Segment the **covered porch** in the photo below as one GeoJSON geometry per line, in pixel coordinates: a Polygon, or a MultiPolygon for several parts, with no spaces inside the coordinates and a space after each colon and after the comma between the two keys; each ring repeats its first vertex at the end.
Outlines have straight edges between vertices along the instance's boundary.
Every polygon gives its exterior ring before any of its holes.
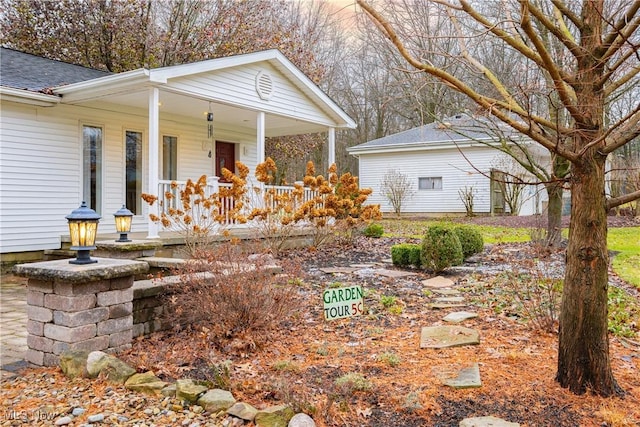
{"type": "MultiPolygon", "coordinates": [[[[103,202],[95,202],[102,211],[101,229],[107,231],[114,220],[107,213],[117,210],[118,198],[135,214],[133,231],[137,236],[153,239],[169,236],[160,224],[149,220],[150,215],[160,216],[161,203],[148,206],[141,201],[141,193],[150,193],[164,199],[166,193],[177,193],[188,179],[196,180],[203,175],[208,177],[208,192],[214,192],[230,184],[219,181],[222,167],[234,171],[234,162],[239,160],[249,167],[251,177],[257,165],[265,160],[265,138],[308,133],[322,133],[326,135],[326,147],[330,165],[335,161],[335,129],[356,127],[354,121],[278,50],[260,52],[156,69],[141,69],[56,88],[55,92],[62,96],[63,103],[98,111],[106,111],[129,115],[132,120],[123,120],[122,131],[125,135],[119,147],[104,149],[103,177],[85,176],[84,198],[90,197],[86,193],[101,192],[103,202]],[[129,147],[130,134],[140,136],[140,147],[129,147]],[[108,154],[119,149],[125,152],[121,158],[108,154]]],[[[273,187],[278,192],[291,191],[292,187],[273,187]]]]}

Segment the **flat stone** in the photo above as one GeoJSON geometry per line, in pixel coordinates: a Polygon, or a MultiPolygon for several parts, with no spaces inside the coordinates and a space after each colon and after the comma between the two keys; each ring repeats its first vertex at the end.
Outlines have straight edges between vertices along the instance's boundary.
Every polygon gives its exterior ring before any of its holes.
{"type": "Polygon", "coordinates": [[[355,269],[357,268],[349,267],[327,267],[323,268],[319,268],[319,272],[320,271],[326,274],[350,274],[357,270],[355,269]]]}
{"type": "Polygon", "coordinates": [[[92,264],[82,265],[70,264],[68,259],[32,263],[16,265],[13,270],[16,275],[45,281],[58,279],[67,283],[88,283],[95,281],[145,273],[149,270],[148,264],[144,262],[121,259],[91,257],[98,262],[92,264]]]}
{"type": "Polygon", "coordinates": [[[355,269],[360,269],[371,268],[375,267],[376,264],[370,263],[372,264],[352,264],[349,266],[355,269]]]}
{"type": "Polygon", "coordinates": [[[479,365],[476,363],[471,366],[461,370],[455,378],[452,378],[443,380],[443,384],[457,389],[476,388],[481,387],[481,383],[479,365]]]}
{"type": "Polygon", "coordinates": [[[432,309],[442,309],[459,308],[468,306],[468,304],[460,303],[432,303],[428,306],[432,309]]]}
{"type": "Polygon", "coordinates": [[[418,274],[414,272],[412,272],[399,270],[377,269],[373,271],[377,275],[390,278],[399,278],[412,276],[416,276],[418,274]]]}
{"type": "Polygon", "coordinates": [[[476,417],[463,419],[459,424],[459,427],[520,427],[520,423],[509,422],[499,418],[491,416],[487,416],[483,417],[476,417]]]}
{"type": "Polygon", "coordinates": [[[88,377],[87,366],[87,360],[89,352],[77,350],[73,350],[62,353],[59,358],[59,364],[65,376],[72,379],[78,377],[88,377]]]}
{"type": "Polygon", "coordinates": [[[444,297],[438,297],[434,300],[439,303],[461,303],[465,301],[465,298],[461,296],[448,296],[444,297]]]}
{"type": "Polygon", "coordinates": [[[454,312],[450,313],[442,319],[444,320],[444,321],[452,323],[459,323],[465,320],[479,317],[477,313],[462,311],[458,311],[460,312],[454,312]]]}
{"type": "Polygon", "coordinates": [[[236,402],[236,400],[232,394],[228,391],[220,389],[213,389],[208,391],[197,400],[197,404],[199,405],[209,412],[214,413],[222,410],[226,410],[233,406],[236,402]]]}
{"type": "Polygon", "coordinates": [[[227,414],[228,414],[246,421],[253,421],[258,411],[256,408],[249,404],[244,402],[237,402],[227,410],[227,414]]]}
{"type": "Polygon", "coordinates": [[[421,333],[420,348],[431,348],[436,349],[479,344],[479,334],[476,330],[459,326],[436,326],[432,327],[423,327],[421,333]]]}
{"type": "Polygon", "coordinates": [[[152,395],[160,395],[162,390],[167,386],[167,383],[156,377],[152,370],[147,372],[132,375],[125,383],[125,388],[147,394],[152,395]]]}
{"type": "Polygon", "coordinates": [[[209,389],[205,386],[199,385],[194,383],[192,379],[182,379],[176,381],[176,398],[179,400],[186,401],[190,403],[195,403],[201,395],[205,393],[209,389]]]}
{"type": "Polygon", "coordinates": [[[287,405],[279,405],[263,409],[258,411],[254,419],[254,422],[257,427],[285,427],[295,414],[295,413],[291,407],[287,405]]]}
{"type": "Polygon", "coordinates": [[[430,288],[449,288],[453,287],[455,283],[451,279],[445,278],[441,276],[438,276],[422,281],[423,285],[430,288]]]}
{"type": "Polygon", "coordinates": [[[87,370],[90,377],[94,378],[101,374],[105,376],[109,382],[120,384],[124,384],[130,377],[136,373],[136,370],[114,356],[100,351],[90,352],[87,358],[87,370]]]}
{"type": "Polygon", "coordinates": [[[440,295],[448,296],[452,296],[459,295],[460,293],[461,292],[455,289],[441,288],[433,288],[432,291],[440,295]]]}

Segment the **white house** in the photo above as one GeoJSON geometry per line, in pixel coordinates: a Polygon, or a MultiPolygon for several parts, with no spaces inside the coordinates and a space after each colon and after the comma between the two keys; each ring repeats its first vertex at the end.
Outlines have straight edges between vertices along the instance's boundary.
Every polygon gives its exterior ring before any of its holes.
{"type": "Polygon", "coordinates": [[[144,232],[152,239],[162,231],[148,219],[149,207],[140,200],[141,192],[161,194],[171,180],[183,181],[203,175],[220,176],[221,167],[234,168],[235,160],[240,160],[252,170],[265,158],[264,138],[321,131],[327,134],[330,164],[334,161],[335,128],[355,128],[354,121],[279,51],[271,50],[156,69],[142,69],[116,74],[110,74],[3,48],[0,52],[0,245],[2,254],[60,248],[62,235],[68,234],[66,216],[84,200],[102,216],[98,232],[115,232],[114,214],[123,204],[134,213],[133,232],[144,232]]]}
{"type": "MultiPolygon", "coordinates": [[[[500,185],[496,184],[504,172],[511,172],[515,167],[513,159],[491,146],[503,143],[512,144],[525,144],[545,163],[544,152],[513,132],[491,120],[460,114],[440,121],[374,140],[349,148],[348,152],[359,159],[359,181],[361,186],[372,188],[373,192],[367,202],[380,204],[382,212],[394,212],[393,207],[381,190],[381,181],[388,171],[394,170],[404,175],[410,181],[412,196],[402,204],[402,213],[410,213],[434,215],[451,214],[465,214],[466,210],[460,192],[472,191],[474,195],[473,211],[477,214],[507,213],[509,209],[500,185]]],[[[520,210],[520,215],[540,214],[546,202],[546,193],[541,185],[526,186],[523,191],[523,204],[520,210]]],[[[529,175],[526,181],[534,181],[533,177],[529,175]]]]}

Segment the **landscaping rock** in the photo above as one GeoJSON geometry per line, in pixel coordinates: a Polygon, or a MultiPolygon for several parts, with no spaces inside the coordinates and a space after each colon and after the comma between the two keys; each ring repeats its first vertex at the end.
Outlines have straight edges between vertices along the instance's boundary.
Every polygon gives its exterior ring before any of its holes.
{"type": "Polygon", "coordinates": [[[416,276],[418,274],[413,272],[400,270],[375,269],[374,272],[375,274],[383,277],[392,278],[400,278],[412,276],[416,276]]]}
{"type": "Polygon", "coordinates": [[[93,378],[97,377],[99,374],[103,374],[108,381],[119,384],[124,384],[128,378],[135,374],[136,370],[114,356],[98,351],[90,352],[87,358],[87,371],[90,377],[93,378]]]}
{"type": "Polygon", "coordinates": [[[176,385],[174,384],[170,384],[162,389],[161,391],[161,395],[165,397],[175,397],[176,393],[176,385]]]}
{"type": "Polygon", "coordinates": [[[87,418],[88,423],[92,424],[95,423],[101,423],[103,422],[105,417],[104,416],[103,414],[95,414],[97,415],[92,415],[87,418]]]}
{"type": "Polygon", "coordinates": [[[196,384],[190,379],[176,380],[176,398],[182,401],[186,401],[192,404],[197,402],[198,398],[207,391],[207,388],[208,387],[196,384]]]}
{"type": "Polygon", "coordinates": [[[234,416],[243,420],[249,421],[253,421],[258,411],[256,408],[249,404],[244,402],[237,402],[227,410],[227,414],[234,416]]]}
{"type": "Polygon", "coordinates": [[[443,297],[439,297],[435,299],[436,302],[441,303],[461,303],[465,301],[465,298],[461,296],[445,296],[443,297]]]}
{"type": "Polygon", "coordinates": [[[54,424],[56,426],[61,426],[70,424],[73,420],[72,417],[68,416],[64,416],[56,420],[54,424]]]}
{"type": "Polygon", "coordinates": [[[151,395],[160,395],[162,390],[167,386],[167,383],[156,377],[154,373],[150,371],[147,372],[133,375],[125,382],[125,388],[151,395]]]}
{"type": "Polygon", "coordinates": [[[213,413],[217,412],[221,410],[227,410],[235,404],[236,400],[230,392],[225,390],[219,389],[213,389],[209,390],[197,400],[198,405],[202,406],[206,410],[213,413]]]}
{"type": "Polygon", "coordinates": [[[297,413],[299,414],[294,415],[288,423],[288,427],[317,427],[314,421],[311,417],[306,414],[302,413],[297,413]]]}
{"type": "Polygon", "coordinates": [[[458,373],[457,377],[444,380],[443,384],[457,389],[476,388],[481,387],[481,382],[479,365],[476,363],[471,366],[462,370],[458,373]]]}
{"type": "Polygon", "coordinates": [[[444,321],[452,323],[459,323],[465,320],[466,320],[478,317],[477,313],[462,311],[458,312],[454,312],[450,313],[442,319],[444,320],[444,321]]]}
{"type": "Polygon", "coordinates": [[[293,417],[295,414],[292,408],[286,405],[280,405],[271,407],[258,411],[254,419],[254,422],[257,427],[287,427],[288,423],[293,417]]]}
{"type": "Polygon", "coordinates": [[[426,327],[422,328],[420,344],[420,348],[431,348],[436,349],[469,345],[476,345],[480,343],[479,334],[476,330],[459,326],[435,326],[433,327],[426,327]]]}
{"type": "Polygon", "coordinates": [[[89,353],[85,351],[75,350],[71,350],[62,353],[59,358],[59,365],[65,376],[71,379],[78,377],[88,377],[87,366],[87,360],[89,353]]]}
{"type": "Polygon", "coordinates": [[[459,423],[459,427],[520,427],[520,424],[518,423],[509,422],[499,418],[491,416],[481,417],[468,418],[464,419],[459,423]]]}
{"type": "Polygon", "coordinates": [[[422,282],[423,285],[430,288],[449,288],[454,286],[454,282],[450,279],[441,276],[437,276],[423,281],[422,282]]]}

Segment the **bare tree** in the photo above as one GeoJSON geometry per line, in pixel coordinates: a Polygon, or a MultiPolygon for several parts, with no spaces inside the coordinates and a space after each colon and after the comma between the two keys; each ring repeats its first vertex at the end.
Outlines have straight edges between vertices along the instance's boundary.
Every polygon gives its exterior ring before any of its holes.
{"type": "Polygon", "coordinates": [[[386,172],[380,183],[380,190],[390,203],[393,208],[396,215],[400,216],[404,202],[415,194],[412,183],[408,176],[395,169],[391,169],[386,172]]]}
{"type": "MultiPolygon", "coordinates": [[[[520,0],[516,9],[511,1],[493,2],[491,14],[483,14],[466,1],[431,0],[443,6],[454,20],[459,16],[476,23],[480,31],[469,35],[476,44],[486,38],[525,58],[526,64],[548,78],[540,80],[534,90],[546,94],[557,110],[568,118],[562,121],[560,114],[539,114],[533,103],[527,103],[528,88],[510,86],[492,71],[494,64],[482,61],[467,51],[462,51],[459,58],[484,81],[484,85],[469,83],[446,70],[424,61],[405,47],[404,40],[384,16],[363,0],[356,0],[409,63],[417,69],[436,77],[473,100],[478,106],[555,154],[560,161],[570,165],[571,215],[569,242],[566,253],[566,268],[560,320],[557,381],[578,395],[590,389],[603,397],[622,393],[611,371],[607,330],[607,290],[608,286],[607,211],[616,206],[640,198],[640,190],[615,198],[605,197],[605,168],[608,155],[629,143],[640,134],[640,104],[636,103],[608,122],[604,121],[606,101],[630,81],[636,80],[640,69],[639,50],[640,0],[626,2],[598,0],[569,1],[553,0],[549,2],[520,0]],[[547,5],[554,13],[548,15],[540,5],[547,5]],[[553,38],[557,43],[546,43],[544,37],[553,38]]],[[[418,32],[409,37],[421,37],[418,32]]]]}

